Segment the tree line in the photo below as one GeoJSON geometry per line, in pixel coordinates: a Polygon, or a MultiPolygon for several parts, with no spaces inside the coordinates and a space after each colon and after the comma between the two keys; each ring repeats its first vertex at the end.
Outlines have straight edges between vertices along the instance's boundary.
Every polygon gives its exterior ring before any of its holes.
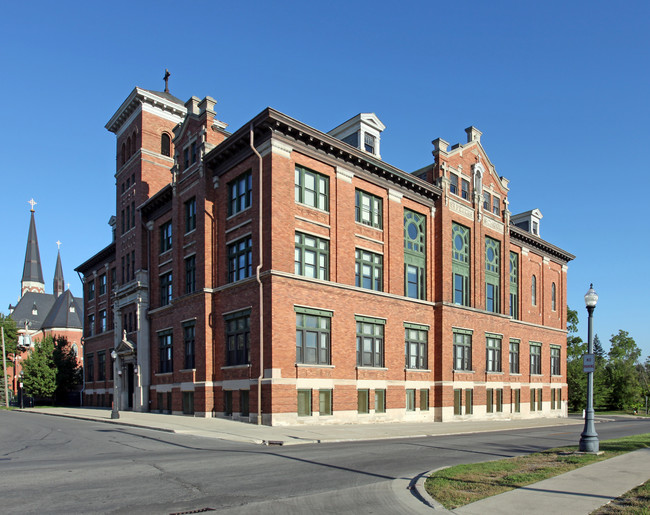
{"type": "MultiPolygon", "coordinates": [[[[620,330],[617,334],[612,335],[610,339],[610,350],[606,354],[597,333],[594,337],[595,370],[593,377],[593,402],[595,411],[638,410],[645,407],[645,398],[650,395],[650,356],[647,357],[644,363],[640,362],[641,350],[627,331],[620,330]]],[[[583,355],[588,351],[588,342],[584,342],[577,334],[578,316],[577,311],[568,308],[567,319],[567,375],[569,411],[580,411],[586,408],[587,384],[587,374],[583,372],[583,355]]]]}

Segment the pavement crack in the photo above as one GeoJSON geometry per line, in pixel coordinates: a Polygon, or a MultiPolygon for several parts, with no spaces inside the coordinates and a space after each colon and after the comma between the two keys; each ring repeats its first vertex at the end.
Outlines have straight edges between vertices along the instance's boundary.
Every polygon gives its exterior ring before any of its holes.
{"type": "Polygon", "coordinates": [[[192,483],[181,478],[177,477],[173,475],[167,471],[161,466],[155,463],[145,463],[148,465],[157,470],[161,475],[162,479],[176,483],[184,489],[188,491],[192,494],[197,494],[204,495],[203,490],[198,486],[192,483]]]}

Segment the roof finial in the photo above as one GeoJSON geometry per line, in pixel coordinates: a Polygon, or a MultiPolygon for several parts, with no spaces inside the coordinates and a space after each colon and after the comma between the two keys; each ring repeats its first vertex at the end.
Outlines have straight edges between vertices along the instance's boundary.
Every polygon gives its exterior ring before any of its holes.
{"type": "Polygon", "coordinates": [[[169,94],[168,81],[171,74],[169,72],[167,68],[165,71],[164,82],[165,80],[165,87],[164,92],[169,94]]]}
{"type": "Polygon", "coordinates": [[[34,201],[33,198],[28,202],[31,206],[31,207],[30,211],[32,212],[36,211],[34,209],[34,206],[38,203],[34,201]]]}
{"type": "Polygon", "coordinates": [[[63,243],[57,240],[57,242],[56,242],[58,250],[60,250],[60,248],[61,244],[63,243]]]}

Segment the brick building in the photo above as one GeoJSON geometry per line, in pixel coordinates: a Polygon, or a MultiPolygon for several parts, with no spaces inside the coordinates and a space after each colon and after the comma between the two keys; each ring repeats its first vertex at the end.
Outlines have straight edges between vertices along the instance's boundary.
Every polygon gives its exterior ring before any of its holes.
{"type": "Polygon", "coordinates": [[[116,214],[111,220],[114,242],[77,268],[84,277],[86,397],[89,404],[110,406],[113,376],[120,377],[120,409],[227,417],[271,424],[477,419],[566,416],[566,265],[574,256],[540,238],[541,211],[535,209],[513,217],[508,209],[508,180],[498,176],[481,143],[481,131],[468,127],[466,143],[451,146],[442,139],[434,139],[433,164],[410,174],[380,160],[380,141],[384,126],[374,114],[359,114],[326,134],[268,107],[232,134],[216,116],[214,99],[193,97],[184,103],[170,94],[135,88],[105,127],[117,135],[116,214]],[[114,348],[118,356],[114,363],[109,356],[114,348]]]}

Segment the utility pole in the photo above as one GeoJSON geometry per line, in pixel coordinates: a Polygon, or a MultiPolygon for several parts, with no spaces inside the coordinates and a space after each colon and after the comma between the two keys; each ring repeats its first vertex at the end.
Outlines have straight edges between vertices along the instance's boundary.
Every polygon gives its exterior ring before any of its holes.
{"type": "Polygon", "coordinates": [[[2,348],[3,358],[4,386],[5,402],[5,406],[7,407],[9,406],[8,391],[7,376],[6,357],[5,346],[4,327],[0,327],[2,338],[2,348]]]}

